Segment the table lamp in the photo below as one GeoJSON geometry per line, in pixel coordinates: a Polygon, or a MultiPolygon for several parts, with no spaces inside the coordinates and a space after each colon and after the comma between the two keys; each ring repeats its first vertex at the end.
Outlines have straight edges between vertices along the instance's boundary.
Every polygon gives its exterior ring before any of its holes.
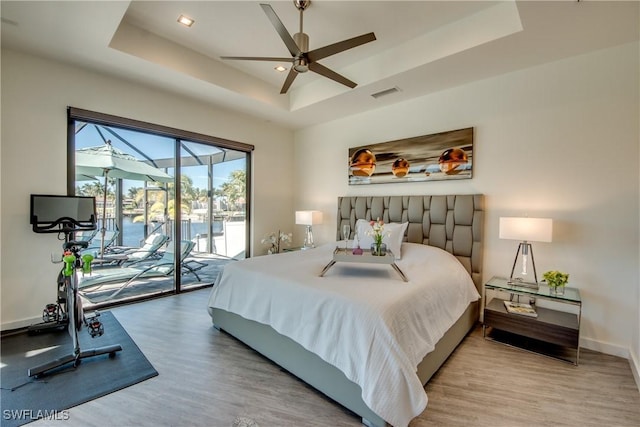
{"type": "Polygon", "coordinates": [[[538,287],[537,275],[531,242],[552,242],[552,219],[546,218],[510,217],[501,217],[499,225],[499,239],[520,240],[509,279],[510,284],[517,281],[520,286],[538,287]],[[522,255],[522,276],[528,276],[527,265],[527,259],[530,254],[534,278],[534,283],[526,282],[523,278],[514,279],[514,273],[520,252],[522,255]]]}
{"type": "Polygon", "coordinates": [[[318,211],[295,211],[295,221],[297,225],[306,225],[306,231],[304,245],[301,249],[309,249],[315,247],[313,239],[312,228],[313,225],[320,224],[322,223],[322,212],[318,211]]]}

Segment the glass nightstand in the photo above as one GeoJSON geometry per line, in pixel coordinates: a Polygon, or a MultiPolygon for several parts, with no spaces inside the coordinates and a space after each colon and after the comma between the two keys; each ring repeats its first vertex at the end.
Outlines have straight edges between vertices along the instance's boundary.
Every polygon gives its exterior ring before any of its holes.
{"type": "Polygon", "coordinates": [[[563,295],[556,295],[548,286],[541,284],[537,289],[510,282],[506,278],[494,277],[485,284],[483,337],[543,354],[573,363],[577,366],[579,359],[579,339],[582,303],[579,290],[571,287],[566,287],[563,295]],[[515,299],[523,299],[522,303],[534,302],[535,317],[527,316],[508,312],[504,302],[515,299]],[[493,291],[503,295],[508,294],[510,298],[504,299],[497,297],[489,298],[486,291],[493,291]],[[538,306],[538,300],[548,301],[554,309],[538,306]],[[566,312],[563,306],[572,306],[566,312]],[[566,355],[567,351],[575,355],[566,355]]]}

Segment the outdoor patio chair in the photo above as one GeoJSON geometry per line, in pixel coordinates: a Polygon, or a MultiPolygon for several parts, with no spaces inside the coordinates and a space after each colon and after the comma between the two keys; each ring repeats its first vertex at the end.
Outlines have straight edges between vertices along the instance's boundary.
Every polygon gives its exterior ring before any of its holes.
{"type": "MultiPolygon", "coordinates": [[[[124,282],[121,286],[105,299],[112,299],[135,281],[143,278],[164,277],[171,276],[174,271],[174,254],[173,245],[169,245],[162,258],[153,263],[145,265],[141,263],[134,266],[124,267],[117,267],[99,270],[99,273],[95,273],[89,276],[79,278],[79,289],[82,294],[83,289],[94,288],[98,288],[106,284],[117,282],[124,282]]],[[[195,245],[192,241],[182,240],[180,244],[181,274],[193,274],[199,282],[201,280],[197,272],[206,265],[196,261],[186,260],[195,245]]]]}
{"type": "MultiPolygon", "coordinates": [[[[85,254],[91,254],[95,256],[100,254],[101,248],[102,239],[102,235],[101,231],[97,231],[93,238],[89,241],[89,246],[80,253],[85,254]]],[[[106,253],[108,249],[115,241],[119,234],[119,230],[105,230],[104,239],[104,250],[106,253]]]]}
{"type": "Polygon", "coordinates": [[[105,254],[103,258],[100,262],[101,266],[114,265],[127,266],[142,262],[160,258],[159,251],[169,240],[169,236],[159,233],[153,233],[148,236],[141,247],[128,247],[116,246],[111,248],[108,254],[105,254]]]}
{"type": "Polygon", "coordinates": [[[74,240],[76,241],[89,242],[95,237],[99,230],[95,229],[97,230],[77,231],[74,234],[74,240]]]}

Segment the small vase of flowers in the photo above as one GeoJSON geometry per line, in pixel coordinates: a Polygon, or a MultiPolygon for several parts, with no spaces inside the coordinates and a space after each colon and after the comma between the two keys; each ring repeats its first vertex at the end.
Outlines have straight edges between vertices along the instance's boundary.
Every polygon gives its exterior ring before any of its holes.
{"type": "Polygon", "coordinates": [[[371,251],[372,255],[379,256],[385,256],[386,254],[387,247],[383,240],[385,236],[384,231],[384,222],[378,217],[376,221],[370,221],[371,229],[368,234],[373,238],[374,243],[372,243],[371,247],[371,251]]]}
{"type": "Polygon", "coordinates": [[[276,233],[270,233],[263,237],[261,241],[262,244],[268,245],[267,254],[276,254],[280,252],[281,246],[283,244],[288,246],[292,240],[292,233],[284,233],[280,231],[276,233]]]}
{"type": "Polygon", "coordinates": [[[548,271],[543,274],[543,278],[545,282],[546,282],[550,289],[550,293],[557,295],[564,295],[564,290],[569,278],[569,274],[558,271],[552,270],[554,271],[548,271]]]}

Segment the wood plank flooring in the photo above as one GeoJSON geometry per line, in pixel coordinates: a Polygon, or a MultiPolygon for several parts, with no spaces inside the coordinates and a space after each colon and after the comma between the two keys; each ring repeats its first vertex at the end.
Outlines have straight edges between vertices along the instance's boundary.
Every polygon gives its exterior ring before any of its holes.
{"type": "MultiPolygon", "coordinates": [[[[206,289],[117,308],[111,310],[161,375],[154,378],[71,409],[66,421],[38,421],[32,425],[77,426],[196,426],[231,427],[238,416],[253,419],[260,427],[299,426],[360,426],[360,419],[225,333],[213,329],[206,308],[209,290],[206,289]]],[[[579,367],[482,339],[481,329],[477,328],[466,339],[425,388],[429,397],[429,407],[411,423],[411,427],[440,426],[640,426],[640,393],[636,386],[627,360],[582,349],[579,367]]]]}

